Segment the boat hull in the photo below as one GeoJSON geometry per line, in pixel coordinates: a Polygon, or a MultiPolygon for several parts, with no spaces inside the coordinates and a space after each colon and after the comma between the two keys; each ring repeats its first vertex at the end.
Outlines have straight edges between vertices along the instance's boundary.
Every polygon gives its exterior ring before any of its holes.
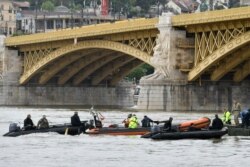
{"type": "Polygon", "coordinates": [[[95,134],[93,135],[99,134],[116,135],[144,135],[146,133],[150,132],[151,128],[150,127],[146,128],[141,127],[139,128],[132,129],[128,128],[111,128],[106,127],[102,128],[99,129],[97,128],[91,129],[86,131],[87,134],[95,134]]]}
{"type": "Polygon", "coordinates": [[[37,129],[24,131],[24,130],[19,131],[15,132],[9,132],[3,135],[3,136],[12,137],[16,137],[18,136],[31,134],[38,133],[42,133],[55,132],[60,134],[77,135],[81,133],[82,133],[82,132],[80,127],[64,126],[62,127],[55,127],[44,129],[37,129]]]}
{"type": "Polygon", "coordinates": [[[234,126],[228,126],[228,135],[231,136],[250,136],[250,128],[245,128],[234,126]]]}
{"type": "Polygon", "coordinates": [[[178,132],[165,132],[163,133],[161,132],[152,136],[151,138],[157,140],[169,140],[186,139],[207,139],[216,138],[220,138],[224,135],[228,133],[227,129],[222,129],[224,130],[206,130],[196,131],[178,132]]]}

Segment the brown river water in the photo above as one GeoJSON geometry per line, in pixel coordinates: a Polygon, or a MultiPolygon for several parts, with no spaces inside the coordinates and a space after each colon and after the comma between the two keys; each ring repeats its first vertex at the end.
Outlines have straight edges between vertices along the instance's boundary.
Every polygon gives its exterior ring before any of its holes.
{"type": "MultiPolygon", "coordinates": [[[[52,124],[69,123],[74,111],[78,111],[81,120],[86,120],[91,118],[88,109],[34,108],[28,108],[0,107],[0,167],[70,167],[74,166],[97,167],[154,167],[158,166],[173,167],[183,167],[187,166],[198,167],[208,166],[235,167],[248,167],[250,164],[250,137],[232,137],[227,135],[220,139],[202,140],[190,140],[156,141],[149,139],[144,139],[139,136],[116,136],[102,135],[94,136],[82,134],[78,136],[61,135],[54,133],[33,134],[16,137],[2,137],[4,133],[8,132],[9,124],[13,122],[20,122],[21,127],[27,114],[31,114],[34,123],[37,123],[44,113],[47,117],[51,125],[52,124]]],[[[173,123],[177,123],[188,120],[199,118],[205,116],[212,119],[215,113],[181,113],[159,112],[145,112],[141,111],[136,113],[138,118],[142,119],[145,114],[154,120],[166,120],[171,116],[174,118],[173,123]]],[[[104,125],[109,125],[115,123],[122,125],[121,122],[131,112],[118,110],[96,110],[101,112],[105,117],[104,125]]]]}

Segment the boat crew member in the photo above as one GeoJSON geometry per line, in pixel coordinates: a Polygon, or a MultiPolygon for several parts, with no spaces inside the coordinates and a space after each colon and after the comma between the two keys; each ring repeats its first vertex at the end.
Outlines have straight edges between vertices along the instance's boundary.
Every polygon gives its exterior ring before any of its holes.
{"type": "Polygon", "coordinates": [[[154,121],[145,115],[142,121],[141,120],[142,124],[142,127],[151,127],[151,124],[149,124],[154,122],[154,121]]]}
{"type": "Polygon", "coordinates": [[[213,120],[211,129],[220,130],[222,129],[224,125],[223,124],[222,120],[219,118],[217,114],[215,114],[215,118],[213,120]]]}
{"type": "Polygon", "coordinates": [[[72,126],[79,126],[81,130],[81,131],[85,133],[86,128],[85,127],[85,123],[82,123],[80,120],[79,115],[78,117],[78,112],[74,112],[74,114],[71,118],[71,122],[72,126]]]}
{"type": "Polygon", "coordinates": [[[46,115],[42,115],[44,116],[38,121],[37,127],[38,129],[42,129],[49,128],[49,124],[47,118],[46,120],[46,115]]]}
{"type": "Polygon", "coordinates": [[[231,113],[225,108],[224,107],[223,119],[222,119],[224,124],[228,124],[231,125],[231,113]]]}
{"type": "Polygon", "coordinates": [[[128,128],[134,129],[138,127],[139,123],[137,118],[135,114],[133,114],[133,115],[129,120],[129,127],[128,128]]]}
{"type": "Polygon", "coordinates": [[[35,127],[31,118],[31,116],[29,113],[24,121],[24,130],[29,130],[36,129],[36,127],[35,127]]]}
{"type": "Polygon", "coordinates": [[[233,104],[232,113],[233,111],[235,125],[238,126],[239,124],[239,118],[241,109],[241,105],[238,101],[234,100],[233,99],[233,104]]]}
{"type": "Polygon", "coordinates": [[[129,121],[132,116],[132,114],[128,114],[127,119],[123,120],[122,124],[123,122],[126,129],[127,128],[129,127],[129,121]]]}
{"type": "Polygon", "coordinates": [[[250,109],[246,110],[245,110],[240,113],[242,121],[242,127],[246,127],[247,128],[250,124],[250,109]]]}
{"type": "Polygon", "coordinates": [[[172,122],[173,118],[171,116],[168,121],[162,121],[164,122],[163,131],[171,131],[172,129],[172,122]]]}
{"type": "Polygon", "coordinates": [[[74,112],[74,114],[71,118],[71,122],[72,126],[81,126],[81,122],[79,116],[78,117],[78,112],[74,112]]]}

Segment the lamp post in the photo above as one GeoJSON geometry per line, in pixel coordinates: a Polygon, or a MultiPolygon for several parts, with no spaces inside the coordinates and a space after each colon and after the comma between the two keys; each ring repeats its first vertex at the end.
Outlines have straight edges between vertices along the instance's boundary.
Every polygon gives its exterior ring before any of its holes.
{"type": "Polygon", "coordinates": [[[38,0],[36,0],[35,5],[35,13],[36,11],[35,16],[35,33],[37,33],[37,12],[38,0]]]}
{"type": "Polygon", "coordinates": [[[3,31],[3,25],[2,27],[3,23],[3,17],[1,9],[0,12],[0,32],[2,35],[3,31]]]}
{"type": "Polygon", "coordinates": [[[84,23],[83,19],[84,21],[83,17],[84,19],[84,12],[85,4],[85,0],[83,0],[82,8],[81,13],[81,25],[82,27],[84,23]]]}
{"type": "Polygon", "coordinates": [[[158,0],[157,3],[157,14],[159,18],[160,13],[159,6],[160,6],[160,2],[158,0]]]}

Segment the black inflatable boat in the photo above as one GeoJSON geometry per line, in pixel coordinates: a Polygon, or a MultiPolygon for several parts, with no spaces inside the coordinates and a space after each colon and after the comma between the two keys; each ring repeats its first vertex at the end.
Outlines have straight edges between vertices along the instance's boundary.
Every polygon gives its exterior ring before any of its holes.
{"type": "Polygon", "coordinates": [[[61,134],[74,135],[78,135],[83,132],[83,129],[80,127],[74,127],[70,125],[72,124],[62,124],[58,125],[54,125],[49,127],[50,128],[41,129],[25,130],[19,129],[14,131],[10,131],[2,136],[14,137],[36,133],[42,133],[55,132],[61,134]]]}
{"type": "Polygon", "coordinates": [[[170,140],[187,139],[207,139],[216,138],[220,138],[224,135],[228,133],[228,132],[227,128],[223,128],[222,130],[204,130],[194,131],[176,132],[169,132],[149,133],[142,136],[142,138],[151,138],[157,140],[170,140]]]}

